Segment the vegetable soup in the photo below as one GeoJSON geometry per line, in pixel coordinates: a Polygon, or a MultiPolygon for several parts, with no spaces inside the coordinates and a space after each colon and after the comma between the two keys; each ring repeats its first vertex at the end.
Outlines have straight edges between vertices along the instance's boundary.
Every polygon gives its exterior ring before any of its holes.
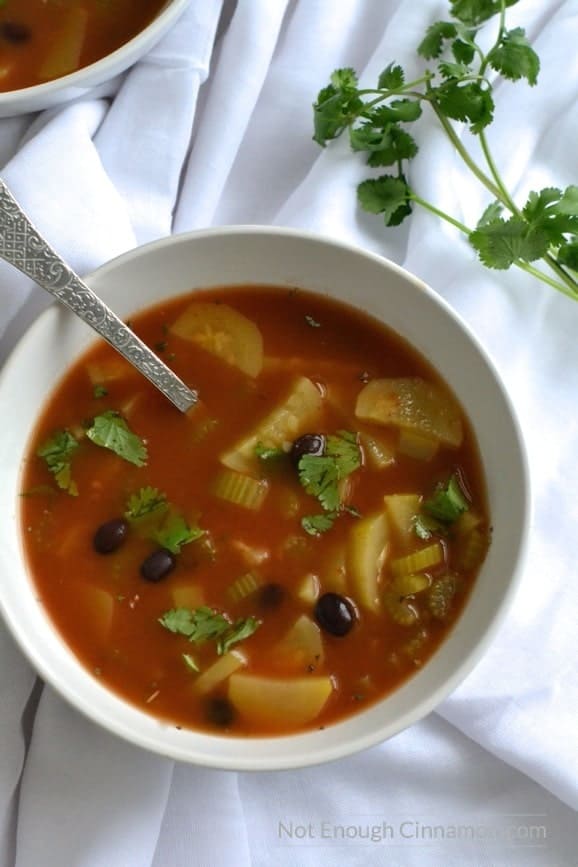
{"type": "Polygon", "coordinates": [[[148,25],[165,4],[166,0],[65,0],[3,0],[0,4],[0,91],[5,92],[35,85],[67,75],[106,56],[131,39],[148,25]]]}
{"type": "Polygon", "coordinates": [[[246,286],[206,290],[166,302],[133,318],[131,326],[183,379],[200,390],[201,402],[184,416],[106,344],[97,344],[72,367],[49,401],[33,437],[23,475],[21,518],[27,559],[41,601],[62,636],[93,677],[141,709],[172,725],[226,734],[260,736],[325,727],[382,699],[424,665],[457,620],[491,541],[483,474],[474,434],[454,396],[423,357],[384,325],[343,303],[298,289],[246,286]]]}

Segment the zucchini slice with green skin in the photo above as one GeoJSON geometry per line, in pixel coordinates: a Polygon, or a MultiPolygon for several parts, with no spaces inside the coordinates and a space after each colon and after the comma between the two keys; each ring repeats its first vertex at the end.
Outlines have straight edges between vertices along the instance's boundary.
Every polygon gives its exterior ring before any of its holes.
{"type": "Polygon", "coordinates": [[[463,437],[463,429],[460,409],[448,393],[436,384],[417,377],[399,378],[371,380],[358,395],[355,412],[357,418],[363,421],[386,425],[394,425],[401,429],[410,429],[432,439],[437,439],[446,446],[457,447],[461,444],[463,437]]]}
{"type": "Polygon", "coordinates": [[[378,612],[381,606],[380,595],[381,574],[387,551],[389,540],[389,522],[384,512],[361,519],[355,522],[350,531],[347,548],[347,571],[350,583],[350,591],[353,598],[360,606],[374,612],[378,612]]]}
{"type": "Polygon", "coordinates": [[[261,333],[255,323],[233,308],[221,303],[195,301],[178,318],[170,328],[170,333],[197,344],[226,363],[253,377],[257,377],[263,367],[263,342],[261,333]]]}

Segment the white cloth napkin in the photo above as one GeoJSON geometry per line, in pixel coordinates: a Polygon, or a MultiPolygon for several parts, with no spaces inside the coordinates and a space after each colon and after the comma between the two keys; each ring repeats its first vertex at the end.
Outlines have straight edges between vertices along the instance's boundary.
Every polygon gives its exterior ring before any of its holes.
{"type": "MultiPolygon", "coordinates": [[[[194,0],[171,34],[129,73],[77,103],[33,116],[0,121],[0,172],[41,229],[78,270],[85,273],[125,249],[174,231],[228,223],[272,223],[318,230],[388,256],[424,278],[459,311],[493,355],[518,409],[529,449],[535,505],[530,553],[522,584],[503,629],[479,666],[437,712],[387,743],[358,756],[318,768],[274,774],[239,775],[178,765],[138,750],[96,728],[36,681],[33,673],[0,625],[0,865],[8,867],[185,867],[353,865],[512,867],[577,865],[578,745],[576,734],[578,687],[574,649],[578,610],[574,548],[578,515],[575,396],[578,392],[578,306],[521,273],[484,271],[459,235],[423,211],[394,231],[355,208],[355,185],[366,173],[341,141],[322,151],[311,140],[311,102],[335,66],[354,65],[369,84],[392,58],[414,67],[416,46],[427,24],[447,14],[443,0],[194,0]],[[472,839],[448,831],[454,826],[475,826],[472,839]]],[[[578,137],[578,68],[574,62],[578,28],[576,0],[524,0],[508,12],[509,22],[525,26],[543,64],[538,88],[500,83],[491,141],[506,182],[522,200],[529,189],[578,183],[574,144],[578,137]]],[[[412,180],[424,195],[471,224],[487,202],[426,115],[416,127],[422,151],[412,165],[412,180]]],[[[47,300],[24,279],[0,263],[0,361],[47,300]]]]}

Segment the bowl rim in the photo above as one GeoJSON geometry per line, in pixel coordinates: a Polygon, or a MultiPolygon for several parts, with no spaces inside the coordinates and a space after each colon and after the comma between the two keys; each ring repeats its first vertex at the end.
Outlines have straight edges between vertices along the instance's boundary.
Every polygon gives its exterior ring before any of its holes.
{"type": "Polygon", "coordinates": [[[70,73],[42,83],[4,92],[0,91],[0,109],[9,109],[13,104],[16,106],[24,101],[33,103],[45,96],[48,97],[69,87],[89,88],[109,78],[108,67],[113,67],[110,77],[123,71],[136,59],[134,55],[141,43],[145,43],[145,51],[162,35],[185,9],[191,0],[166,0],[166,4],[144,28],[112,52],[97,60],[70,73]],[[121,59],[126,55],[127,65],[121,59]]]}
{"type": "MultiPolygon", "coordinates": [[[[474,642],[436,689],[431,689],[408,711],[399,716],[392,725],[390,721],[330,746],[321,744],[300,750],[296,755],[283,746],[309,739],[318,732],[314,730],[287,736],[244,738],[192,732],[200,742],[225,741],[239,745],[239,753],[226,758],[203,754],[203,743],[192,754],[190,748],[163,742],[155,733],[136,730],[99,708],[90,708],[52,668],[33,641],[18,628],[0,595],[0,613],[18,645],[42,677],[70,704],[90,720],[123,739],[162,756],[206,767],[239,771],[285,770],[321,764],[351,755],[387,740],[426,716],[460,684],[482,658],[504,622],[521,579],[528,547],[531,512],[530,476],[528,459],[520,425],[510,397],[499,373],[488,353],[470,328],[445,300],[422,280],[387,258],[346,241],[315,232],[293,228],[252,225],[238,225],[201,229],[162,238],[134,248],[104,263],[85,278],[88,283],[108,277],[109,273],[144,256],[182,244],[187,245],[208,238],[224,236],[290,238],[339,249],[346,254],[368,260],[386,272],[393,271],[429,297],[465,336],[487,369],[506,411],[517,453],[522,487],[519,493],[520,527],[513,568],[500,595],[500,602],[479,640],[474,642]],[[242,746],[252,742],[273,743],[280,745],[274,759],[243,755],[242,746]]],[[[13,366],[37,332],[43,330],[59,308],[53,304],[36,318],[20,338],[0,370],[0,394],[13,366]]],[[[366,710],[327,727],[335,731],[352,719],[372,712],[400,690],[408,681],[366,710]]],[[[102,692],[141,715],[152,719],[116,694],[97,684],[102,692]]],[[[449,634],[458,628],[469,602],[449,634]]],[[[67,654],[75,656],[60,637],[67,654]]],[[[74,359],[83,353],[76,350],[74,359]]],[[[441,651],[439,647],[432,659],[441,651]]]]}

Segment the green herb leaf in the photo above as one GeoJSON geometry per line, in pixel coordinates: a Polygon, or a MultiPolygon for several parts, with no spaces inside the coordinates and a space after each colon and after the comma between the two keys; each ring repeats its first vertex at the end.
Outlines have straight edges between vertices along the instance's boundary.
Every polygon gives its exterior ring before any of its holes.
{"type": "Polygon", "coordinates": [[[443,50],[446,40],[451,39],[456,36],[457,32],[456,25],[451,22],[439,21],[434,23],[427,29],[425,37],[419,45],[417,49],[419,55],[426,59],[434,59],[439,57],[443,50]]]}
{"type": "Polygon", "coordinates": [[[387,226],[399,225],[411,212],[409,188],[403,178],[385,175],[375,179],[369,179],[358,185],[357,192],[358,200],[362,208],[371,213],[384,215],[384,221],[387,226]]]}
{"type": "Polygon", "coordinates": [[[445,484],[438,485],[435,492],[432,497],[426,500],[422,505],[422,509],[425,514],[444,524],[452,524],[461,514],[469,509],[469,504],[462,489],[457,475],[453,474],[445,484]]]}
{"type": "Polygon", "coordinates": [[[458,121],[469,122],[470,130],[473,134],[479,133],[493,121],[494,102],[491,90],[476,81],[464,83],[457,79],[449,79],[433,91],[440,111],[448,117],[458,121]]]}
{"type": "Polygon", "coordinates": [[[131,431],[127,423],[118,412],[108,411],[95,417],[87,432],[89,439],[96,445],[109,449],[123,459],[139,467],[145,466],[148,456],[146,447],[142,439],[131,431]]]}
{"type": "Polygon", "coordinates": [[[222,614],[206,606],[202,606],[195,609],[180,608],[168,610],[159,619],[159,623],[170,632],[184,636],[194,643],[200,643],[210,640],[215,640],[217,644],[217,651],[219,655],[226,653],[233,645],[253,634],[262,623],[253,617],[238,620],[233,624],[222,614]]]}
{"type": "Polygon", "coordinates": [[[361,466],[361,453],[357,439],[357,435],[351,431],[339,430],[336,435],[329,435],[326,439],[326,443],[325,454],[331,457],[335,460],[337,468],[338,476],[340,480],[349,475],[361,466]]]}
{"type": "Polygon", "coordinates": [[[301,527],[310,535],[317,536],[331,529],[337,516],[338,512],[332,512],[328,513],[301,517],[301,527]]]}
{"type": "Polygon", "coordinates": [[[399,65],[392,62],[380,73],[378,80],[378,88],[385,90],[395,90],[399,89],[403,86],[405,79],[405,75],[402,67],[399,65]]]}
{"type": "Polygon", "coordinates": [[[321,90],[313,107],[314,113],[314,140],[324,147],[328,140],[336,138],[349,124],[355,117],[363,104],[357,93],[357,77],[353,69],[337,69],[331,76],[331,84],[321,90]]]}
{"type": "Polygon", "coordinates": [[[67,430],[57,431],[38,448],[36,454],[45,460],[48,470],[52,473],[59,488],[66,491],[73,496],[78,496],[77,484],[72,480],[71,471],[71,465],[72,457],[79,445],[74,436],[67,430]]]}
{"type": "Polygon", "coordinates": [[[361,454],[355,433],[340,430],[336,435],[331,435],[326,438],[325,454],[318,456],[304,454],[299,461],[299,478],[306,492],[316,497],[327,512],[338,512],[340,507],[339,482],[358,468],[361,464],[361,454]]]}
{"type": "Polygon", "coordinates": [[[520,28],[515,28],[503,34],[498,44],[488,54],[488,62],[490,66],[510,80],[518,80],[525,77],[531,86],[536,85],[540,66],[540,61],[538,56],[527,41],[524,29],[520,28]]]}
{"type": "Polygon", "coordinates": [[[548,250],[548,239],[546,235],[537,231],[530,232],[528,225],[522,218],[512,217],[506,221],[501,218],[486,223],[468,235],[470,242],[478,254],[481,260],[487,267],[497,269],[507,269],[518,259],[533,261],[543,255],[548,250]]]}
{"type": "Polygon", "coordinates": [[[559,247],[557,254],[557,260],[560,264],[573,270],[578,272],[578,241],[567,243],[565,243],[559,247]]]}
{"type": "MultiPolygon", "coordinates": [[[[451,0],[451,15],[460,20],[463,24],[476,27],[495,15],[500,12],[502,0],[451,0]]],[[[509,7],[518,2],[518,0],[505,0],[505,6],[509,7]]]]}
{"type": "Polygon", "coordinates": [[[171,553],[176,554],[180,553],[181,547],[199,539],[204,535],[205,531],[197,526],[190,527],[182,516],[178,512],[170,511],[160,528],[153,532],[153,539],[162,547],[168,549],[171,553]]]}
{"type": "Polygon", "coordinates": [[[150,486],[142,487],[136,494],[130,495],[124,515],[129,520],[137,520],[152,513],[157,512],[164,513],[168,507],[166,495],[158,489],[150,486]]]}
{"type": "Polygon", "coordinates": [[[93,388],[93,397],[96,399],[100,399],[108,395],[108,390],[104,386],[96,384],[93,388]]]}

